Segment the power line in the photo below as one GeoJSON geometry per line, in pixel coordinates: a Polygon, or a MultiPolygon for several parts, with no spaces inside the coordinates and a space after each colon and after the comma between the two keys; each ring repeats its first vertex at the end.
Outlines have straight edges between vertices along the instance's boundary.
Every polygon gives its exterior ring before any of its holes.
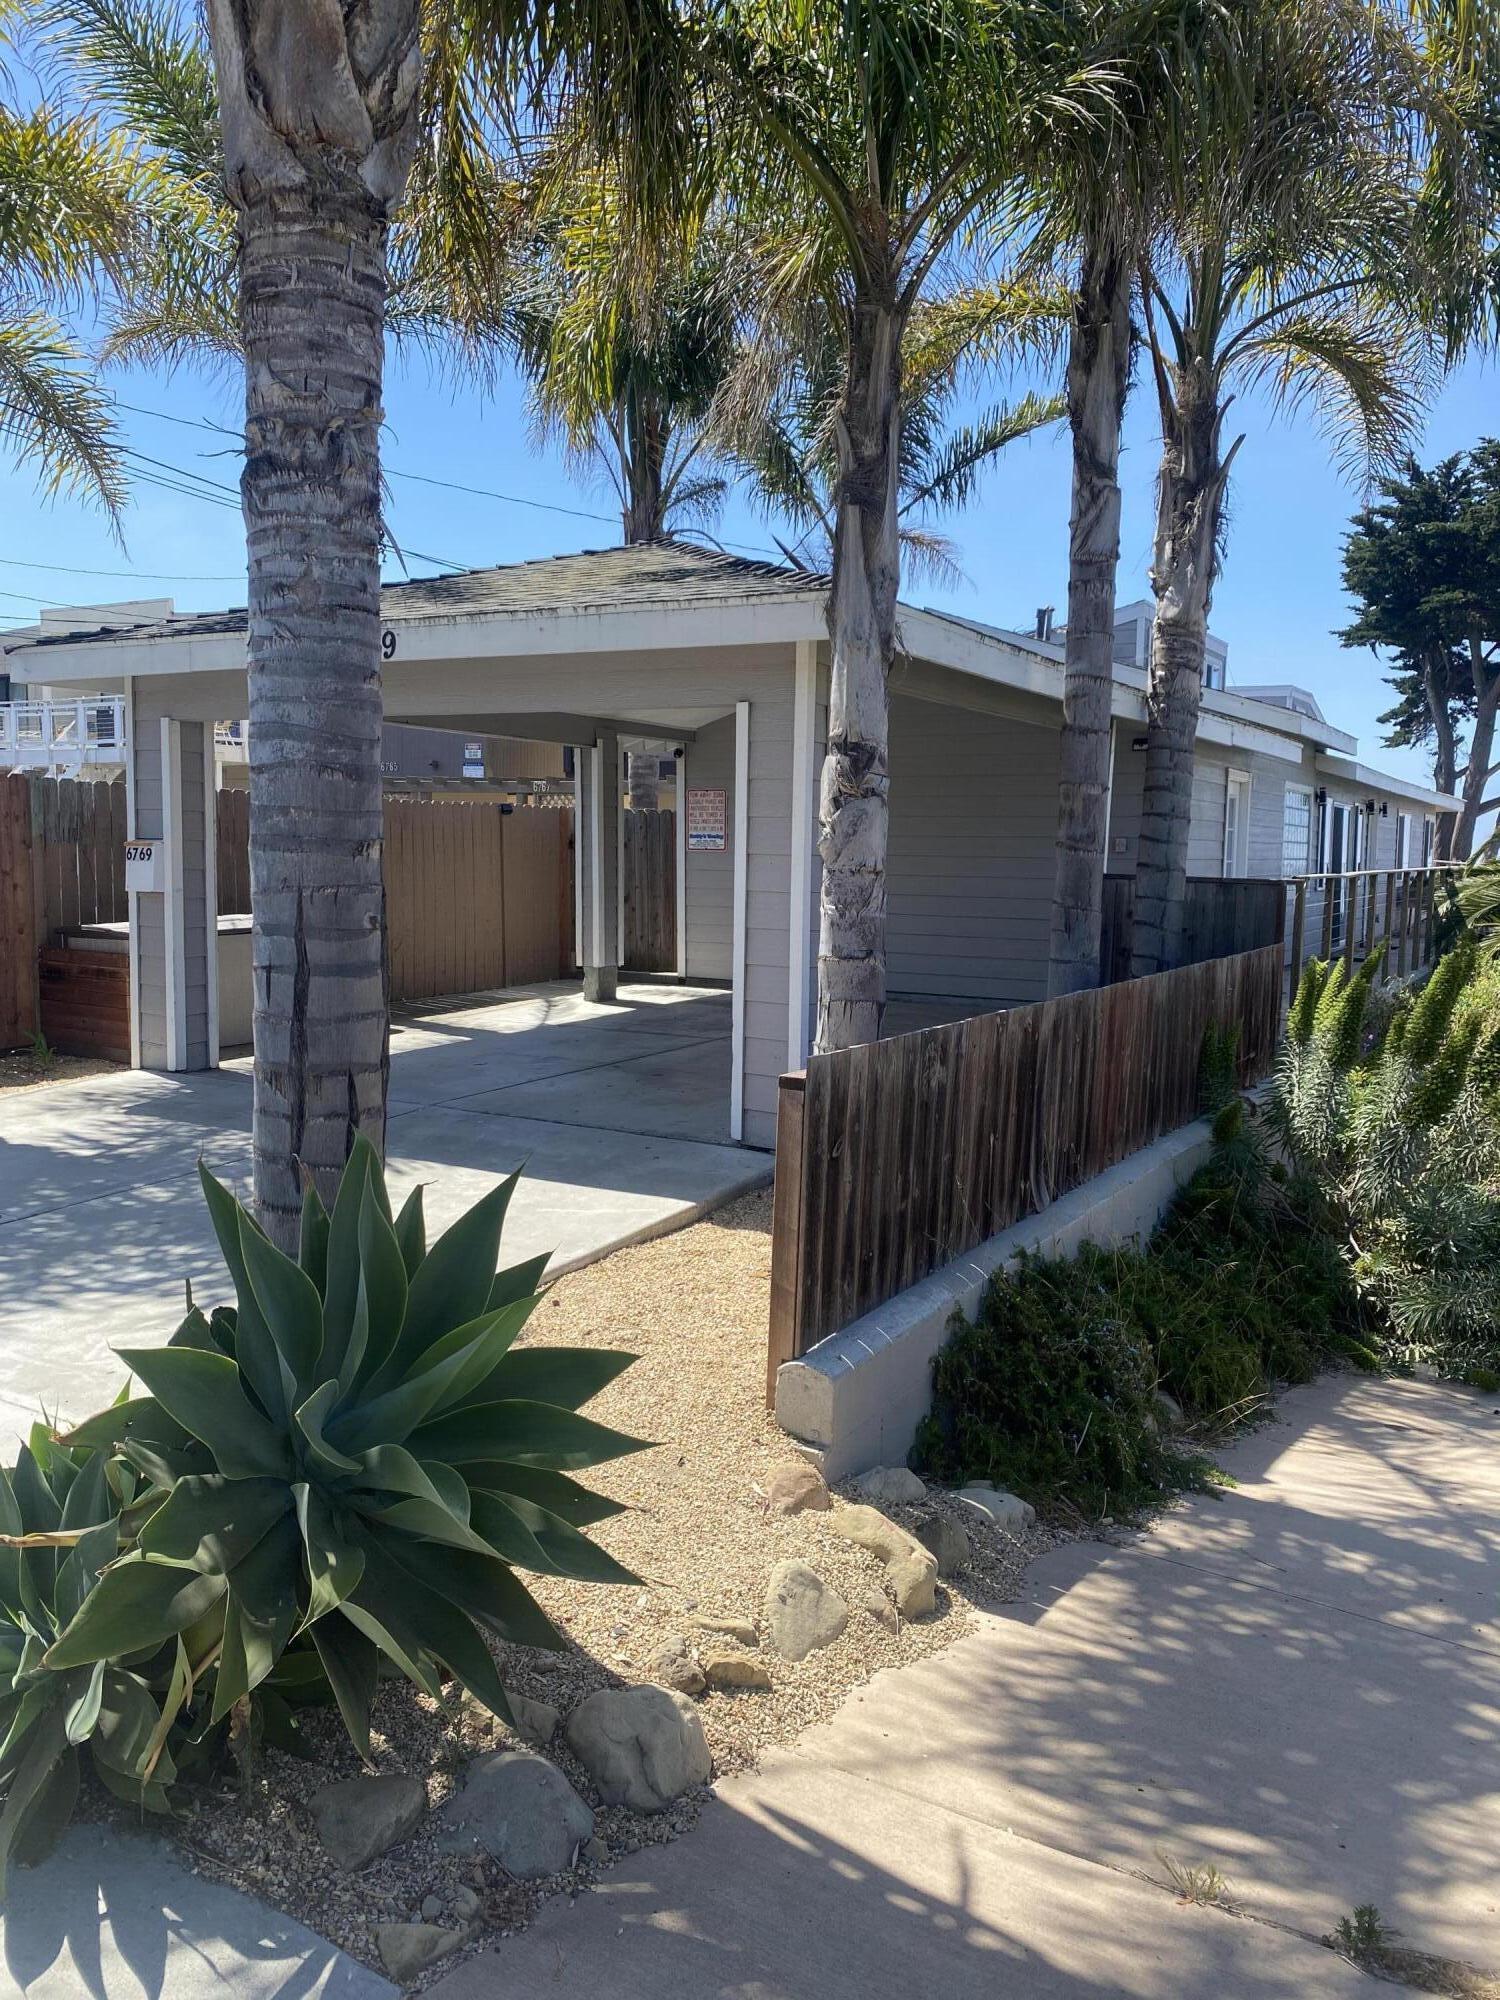
{"type": "Polygon", "coordinates": [[[221,574],[154,572],[124,569],[93,568],[0,557],[0,563],[8,567],[62,574],[144,581],[201,581],[230,582],[243,581],[243,574],[221,574]]]}

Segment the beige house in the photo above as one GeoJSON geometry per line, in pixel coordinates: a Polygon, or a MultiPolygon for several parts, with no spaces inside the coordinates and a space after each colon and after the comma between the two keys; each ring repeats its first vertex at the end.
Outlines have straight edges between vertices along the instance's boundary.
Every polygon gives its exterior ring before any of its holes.
{"type": "MultiPolygon", "coordinates": [[[[804,1063],[812,1020],[817,938],[816,810],[828,688],[824,579],[681,544],[588,553],[385,587],[382,600],[386,715],[394,722],[575,748],[580,962],[589,991],[608,998],[619,962],[620,755],[625,746],[658,745],[676,768],[679,974],[690,983],[727,987],[732,1015],[728,1131],[752,1147],[773,1145],[777,1076],[804,1063]]],[[[904,605],[891,696],[888,981],[897,1028],[1043,997],[1046,973],[1062,688],[1062,644],[904,605]]],[[[180,1071],[214,1065],[220,1041],[213,852],[214,723],[247,712],[244,612],[102,620],[97,630],[46,630],[7,641],[4,666],[16,682],[119,698],[124,706],[130,829],[141,852],[131,906],[134,1054],[141,1065],[180,1071]]],[[[1194,792],[1190,873],[1274,876],[1422,859],[1447,798],[1364,767],[1355,743],[1296,688],[1205,689],[1194,792]]],[[[1143,606],[1124,607],[1117,649],[1109,868],[1131,872],[1140,813],[1144,717],[1143,606]]]]}

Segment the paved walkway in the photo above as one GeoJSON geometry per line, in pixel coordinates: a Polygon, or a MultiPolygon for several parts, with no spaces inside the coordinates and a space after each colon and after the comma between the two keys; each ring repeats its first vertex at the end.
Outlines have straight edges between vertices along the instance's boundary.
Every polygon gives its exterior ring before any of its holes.
{"type": "MultiPolygon", "coordinates": [[[[555,1271],[597,1258],[618,1245],[671,1227],[770,1176],[770,1157],[728,1144],[729,995],[666,984],[627,986],[614,1006],[588,1006],[575,986],[556,984],[401,1016],[393,1026],[388,1148],[393,1196],[422,1180],[430,1230],[442,1227],[518,1164],[527,1168],[507,1219],[506,1252],[514,1260],[550,1249],[555,1271]]],[[[40,1409],[78,1418],[103,1405],[119,1383],[112,1347],[166,1339],[181,1316],[184,1279],[211,1302],[224,1294],[224,1277],[195,1172],[199,1156],[240,1191],[249,1179],[250,1074],[243,1060],[215,1072],[181,1076],[123,1071],[0,1096],[0,1454],[40,1409]]]]}
{"type": "Polygon", "coordinates": [[[1197,1499],[1122,1549],[1070,1546],[1032,1569],[1026,1600],[927,1662],[881,1675],[830,1721],[751,1775],[726,1782],[694,1834],[609,1872],[597,1894],[547,1906],[531,1929],[440,1981],[440,2000],[534,1992],[574,2000],[868,2000],[871,1995],[943,1994],[946,2000],[1261,2000],[1390,1993],[1313,1942],[1356,1904],[1373,1902],[1412,1946],[1500,1967],[1500,1562],[1500,1411],[1494,1400],[1433,1385],[1333,1378],[1287,1397],[1279,1420],[1225,1455],[1239,1485],[1222,1499],[1197,1499]],[[1166,1887],[1163,1858],[1220,1868],[1243,1915],[1185,1905],[1166,1887]]]}

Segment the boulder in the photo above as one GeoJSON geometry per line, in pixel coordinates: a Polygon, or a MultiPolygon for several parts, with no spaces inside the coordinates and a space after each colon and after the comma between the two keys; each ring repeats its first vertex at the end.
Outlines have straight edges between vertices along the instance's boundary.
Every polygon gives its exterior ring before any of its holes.
{"type": "Polygon", "coordinates": [[[894,1598],[896,1607],[902,1618],[913,1619],[931,1615],[936,1610],[936,1585],[938,1566],[936,1557],[925,1548],[916,1548],[887,1565],[885,1576],[886,1587],[894,1598]]]}
{"type": "Polygon", "coordinates": [[[961,1524],[944,1513],[918,1525],[916,1531],[918,1539],[936,1559],[939,1577],[946,1578],[966,1568],[971,1559],[972,1549],[970,1537],[961,1524]]]}
{"type": "Polygon", "coordinates": [[[1185,1416],[1180,1403],[1168,1392],[1158,1387],[1154,1392],[1153,1399],[1157,1420],[1161,1429],[1169,1433],[1179,1431],[1185,1426],[1185,1416]]]}
{"type": "Polygon", "coordinates": [[[831,1506],[831,1498],[827,1484],[816,1467],[804,1460],[791,1460],[778,1465],[771,1475],[766,1488],[770,1513],[788,1516],[803,1511],[828,1511],[831,1506]]]}
{"type": "Polygon", "coordinates": [[[796,1662],[836,1640],[848,1624],[848,1606],[807,1563],[792,1559],[775,1565],[769,1581],[764,1615],[773,1646],[783,1659],[796,1662]]]}
{"type": "Polygon", "coordinates": [[[463,1943],[468,1933],[461,1930],[443,1928],[428,1922],[379,1924],[375,1928],[375,1942],[381,1962],[392,1979],[405,1987],[423,1971],[463,1943]]]}
{"type": "Polygon", "coordinates": [[[707,1782],[712,1773],[712,1761],[698,1713],[682,1693],[656,1686],[646,1685],[616,1690],[602,1690],[585,1698],[569,1715],[563,1732],[569,1748],[586,1768],[606,1806],[622,1804],[642,1812],[660,1812],[693,1786],[707,1782]]]}
{"type": "Polygon", "coordinates": [[[702,1669],[684,1638],[678,1636],[665,1643],[651,1660],[649,1669],[654,1680],[665,1687],[688,1696],[702,1694],[706,1685],[702,1669]]]}
{"type": "Polygon", "coordinates": [[[723,1690],[745,1690],[768,1691],[772,1685],[770,1674],[761,1661],[740,1652],[721,1651],[704,1655],[701,1668],[709,1686],[723,1690]]]}
{"type": "Polygon", "coordinates": [[[349,1872],[362,1867],[411,1834],[425,1814],[427,1803],[425,1786],[419,1778],[407,1774],[356,1778],[325,1784],[308,1801],[322,1843],[339,1866],[349,1872]]]}
{"type": "Polygon", "coordinates": [[[758,1644],[757,1629],[750,1620],[729,1615],[699,1614],[691,1615],[688,1621],[691,1628],[697,1632],[729,1638],[746,1647],[753,1648],[758,1644]]]}
{"type": "Polygon", "coordinates": [[[910,1533],[869,1505],[846,1505],[835,1511],[829,1524],[833,1532],[843,1538],[867,1549],[889,1563],[920,1549],[920,1545],[910,1533]]]}
{"type": "Polygon", "coordinates": [[[550,1743],[556,1732],[560,1719],[560,1711],[555,1705],[507,1690],[516,1731],[526,1742],[539,1750],[550,1743]]]}
{"type": "Polygon", "coordinates": [[[514,1877],[525,1880],[556,1874],[570,1866],[578,1846],[593,1835],[594,1815],[554,1763],[530,1752],[485,1752],[467,1767],[462,1788],[435,1815],[435,1845],[445,1853],[483,1851],[514,1877]]]}
{"type": "Polygon", "coordinates": [[[875,1505],[912,1504],[925,1499],[927,1490],[922,1480],[905,1466],[878,1466],[861,1475],[853,1482],[856,1489],[867,1500],[875,1505]]]}
{"type": "Polygon", "coordinates": [[[988,1523],[1013,1535],[1022,1533],[1035,1524],[1036,1510],[1028,1503],[1004,1489],[997,1489],[988,1482],[973,1482],[955,1495],[959,1501],[972,1508],[988,1523]]]}

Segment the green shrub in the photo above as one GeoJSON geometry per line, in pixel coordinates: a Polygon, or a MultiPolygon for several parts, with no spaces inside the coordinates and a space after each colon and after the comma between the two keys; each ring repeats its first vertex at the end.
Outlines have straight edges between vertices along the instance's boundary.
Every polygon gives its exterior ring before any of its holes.
{"type": "Polygon", "coordinates": [[[101,1453],[64,1449],[37,1425],[12,1470],[0,1473],[0,1653],[0,1791],[8,1795],[0,1824],[0,1896],[11,1863],[39,1860],[69,1822],[80,1784],[79,1749],[86,1744],[95,1770],[108,1789],[135,1805],[166,1810],[166,1789],[175,1775],[157,1700],[139,1663],[94,1661],[58,1673],[44,1664],[44,1655],[85,1602],[98,1570],[115,1559],[120,1548],[122,1488],[101,1453]]]}
{"type": "Polygon", "coordinates": [[[1064,1501],[1088,1514],[1127,1511],[1206,1478],[1205,1462],[1173,1447],[1159,1435],[1157,1389],[1169,1391],[1201,1437],[1224,1431],[1261,1408],[1273,1383],[1309,1380],[1333,1355],[1374,1366],[1364,1312],[1315,1187],[1273,1170],[1238,1098],[1216,1118],[1214,1156],[1183,1192],[1145,1250],[1109,1252],[1088,1244],[1073,1260],[1024,1259],[991,1282],[976,1322],[956,1317],[950,1339],[934,1364],[934,1411],[920,1432],[914,1457],[925,1471],[955,1482],[987,1476],[1034,1499],[1064,1501]]]}
{"type": "Polygon", "coordinates": [[[485,1635],[550,1648],[564,1643],[516,1575],[516,1569],[614,1583],[637,1580],[581,1531],[621,1509],[577,1484],[572,1473],[642,1447],[577,1412],[634,1357],[602,1349],[510,1348],[535,1304],[544,1256],[496,1275],[502,1225],[515,1177],[487,1195],[427,1251],[419,1190],[393,1219],[375,1152],[361,1140],[346,1167],[331,1215],[308,1193],[297,1261],[275,1249],[252,1218],[205,1170],[202,1182],[238,1301],[207,1316],[193,1308],[168,1347],[121,1353],[146,1390],[81,1426],[65,1443],[109,1451],[145,1485],[134,1546],[110,1565],[46,1651],[45,1665],[59,1675],[175,1643],[184,1649],[200,1699],[194,1727],[214,1726],[264,1686],[302,1688],[321,1672],[360,1754],[369,1757],[370,1708],[382,1659],[434,1697],[451,1676],[503,1718],[509,1709],[485,1635]]]}

